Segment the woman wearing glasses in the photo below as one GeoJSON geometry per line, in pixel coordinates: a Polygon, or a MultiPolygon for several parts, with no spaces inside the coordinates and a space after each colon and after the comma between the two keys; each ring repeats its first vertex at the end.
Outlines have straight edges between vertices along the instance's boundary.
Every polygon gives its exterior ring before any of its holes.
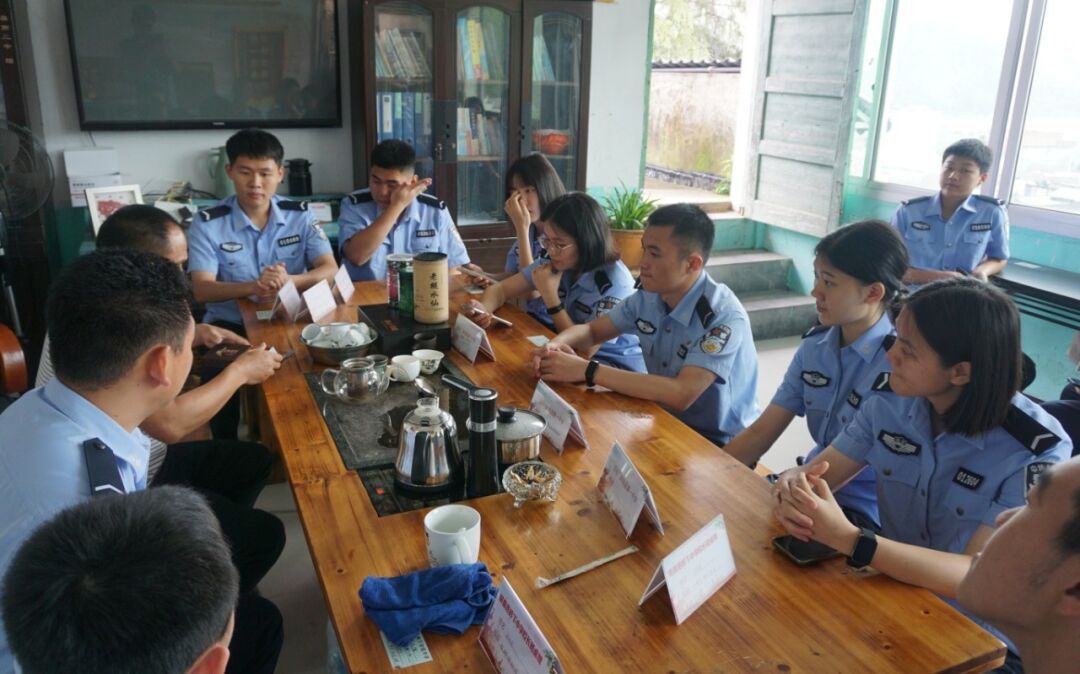
{"type": "MultiPolygon", "coordinates": [[[[626,266],[619,260],[609,229],[607,218],[598,202],[584,193],[572,192],[556,198],[545,207],[540,218],[544,232],[539,241],[549,257],[536,260],[516,274],[486,289],[480,301],[473,300],[466,306],[473,309],[472,320],[486,329],[491,323],[491,313],[508,300],[536,291],[540,293],[545,309],[555,331],[560,332],[578,324],[586,323],[608,312],[634,292],[634,280],[626,266]]],[[[621,335],[592,349],[587,356],[619,368],[639,372],[646,371],[637,336],[621,335]]]]}

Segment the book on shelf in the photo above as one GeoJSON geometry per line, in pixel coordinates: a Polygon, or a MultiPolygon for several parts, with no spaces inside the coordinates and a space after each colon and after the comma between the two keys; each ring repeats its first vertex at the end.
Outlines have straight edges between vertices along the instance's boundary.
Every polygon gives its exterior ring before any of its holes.
{"type": "Polygon", "coordinates": [[[378,77],[407,79],[414,78],[431,78],[431,72],[423,45],[423,34],[415,31],[402,31],[396,28],[379,30],[376,36],[376,73],[378,77]]]}
{"type": "Polygon", "coordinates": [[[497,25],[489,22],[485,23],[471,17],[459,16],[457,22],[457,31],[458,55],[457,70],[459,81],[501,81],[506,79],[506,57],[502,35],[497,25]]]}
{"type": "Polygon", "coordinates": [[[432,147],[432,96],[431,92],[407,91],[405,92],[379,92],[376,97],[377,119],[377,142],[393,138],[401,140],[413,146],[418,157],[430,156],[432,147]]]}

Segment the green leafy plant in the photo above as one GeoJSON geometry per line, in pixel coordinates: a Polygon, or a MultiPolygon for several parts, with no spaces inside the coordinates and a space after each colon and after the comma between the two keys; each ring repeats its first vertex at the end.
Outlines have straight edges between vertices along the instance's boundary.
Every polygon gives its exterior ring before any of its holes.
{"type": "Polygon", "coordinates": [[[629,189],[622,183],[622,189],[615,188],[612,195],[605,198],[604,208],[610,219],[610,228],[618,230],[644,230],[646,218],[656,209],[656,201],[646,199],[640,189],[629,189]]]}

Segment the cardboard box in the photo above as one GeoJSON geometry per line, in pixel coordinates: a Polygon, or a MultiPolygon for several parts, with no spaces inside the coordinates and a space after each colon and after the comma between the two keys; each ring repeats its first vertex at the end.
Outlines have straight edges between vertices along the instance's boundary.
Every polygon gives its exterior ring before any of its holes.
{"type": "Polygon", "coordinates": [[[80,176],[98,176],[107,175],[119,172],[119,168],[116,150],[112,148],[91,148],[64,150],[65,171],[69,177],[80,176]]]}
{"type": "Polygon", "coordinates": [[[87,202],[85,192],[86,189],[99,187],[111,187],[124,184],[123,175],[119,173],[112,173],[105,175],[69,176],[69,190],[72,206],[86,206],[87,202]]]}

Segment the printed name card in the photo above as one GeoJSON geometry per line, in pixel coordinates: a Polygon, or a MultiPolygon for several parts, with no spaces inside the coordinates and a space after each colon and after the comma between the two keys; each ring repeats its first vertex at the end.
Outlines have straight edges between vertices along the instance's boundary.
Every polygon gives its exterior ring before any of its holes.
{"type": "Polygon", "coordinates": [[[482,353],[494,361],[495,353],[485,331],[475,323],[459,312],[452,333],[452,346],[465,356],[471,363],[475,363],[478,353],[482,353]]]}
{"type": "Polygon", "coordinates": [[[564,674],[564,670],[556,654],[514,591],[508,579],[504,576],[497,596],[480,631],[479,643],[486,656],[499,674],[546,674],[553,673],[564,674]]]}
{"type": "Polygon", "coordinates": [[[651,491],[638,470],[619,443],[615,442],[612,448],[597,486],[603,499],[619,523],[625,533],[626,539],[630,537],[643,510],[660,534],[664,534],[662,523],[651,491]]]}
{"type": "Polygon", "coordinates": [[[347,304],[349,300],[355,291],[355,287],[344,262],[334,276],[334,285],[342,299],[342,302],[347,304]]]}
{"type": "Polygon", "coordinates": [[[314,322],[319,323],[329,322],[332,317],[337,305],[328,282],[324,279],[307,290],[303,292],[303,298],[314,322]]]}
{"type": "Polygon", "coordinates": [[[530,403],[530,409],[544,417],[547,423],[543,434],[561,455],[566,440],[569,436],[588,450],[588,445],[580,417],[576,409],[567,402],[542,380],[538,382],[530,403]]]}
{"type": "Polygon", "coordinates": [[[326,202],[308,202],[308,211],[313,215],[316,222],[321,225],[333,222],[332,207],[330,203],[326,202]]]}
{"type": "Polygon", "coordinates": [[[294,322],[304,313],[305,309],[304,302],[294,282],[290,279],[278,292],[277,298],[285,312],[289,321],[294,322]]]}
{"type": "Polygon", "coordinates": [[[708,523],[663,559],[654,574],[639,602],[639,607],[662,587],[666,586],[677,625],[687,618],[732,577],[736,570],[724,519],[722,513],[708,523]]]}

